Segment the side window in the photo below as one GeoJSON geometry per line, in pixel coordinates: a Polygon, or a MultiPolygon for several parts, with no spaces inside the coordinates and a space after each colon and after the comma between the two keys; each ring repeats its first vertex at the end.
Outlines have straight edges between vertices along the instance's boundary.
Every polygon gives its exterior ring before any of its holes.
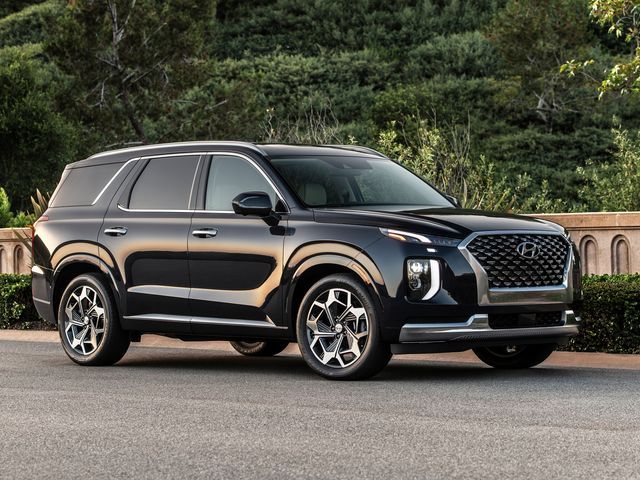
{"type": "Polygon", "coordinates": [[[189,208],[189,202],[193,186],[195,173],[198,163],[199,156],[185,156],[177,157],[169,157],[157,158],[150,160],[138,178],[131,192],[129,203],[129,209],[174,210],[185,210],[189,208]]]}
{"type": "Polygon", "coordinates": [[[241,193],[253,191],[261,191],[267,193],[271,197],[272,205],[276,204],[276,196],[275,192],[263,175],[255,166],[243,158],[232,156],[214,156],[211,165],[208,178],[205,205],[205,210],[220,211],[232,211],[232,200],[241,193]]]}
{"type": "Polygon", "coordinates": [[[122,165],[122,162],[102,165],[92,166],[68,169],[64,173],[57,191],[51,201],[49,206],[56,207],[83,206],[90,205],[107,183],[115,174],[122,165]]]}

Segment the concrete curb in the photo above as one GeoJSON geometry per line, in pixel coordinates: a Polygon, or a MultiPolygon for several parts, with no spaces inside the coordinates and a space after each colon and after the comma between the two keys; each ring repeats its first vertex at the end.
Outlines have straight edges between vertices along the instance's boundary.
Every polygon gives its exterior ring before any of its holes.
{"type": "MultiPolygon", "coordinates": [[[[598,353],[555,352],[542,366],[547,367],[580,368],[612,369],[640,370],[640,355],[633,355],[598,353]]],[[[228,342],[222,341],[198,342],[187,342],[158,335],[143,335],[141,343],[132,344],[137,347],[190,349],[229,352],[235,352],[228,342]]],[[[471,351],[439,354],[403,355],[394,357],[394,360],[409,361],[421,361],[483,365],[471,351]]],[[[53,343],[59,342],[58,331],[0,330],[0,341],[19,341],[53,343]]],[[[283,353],[290,355],[299,355],[298,345],[292,344],[283,353]]]]}

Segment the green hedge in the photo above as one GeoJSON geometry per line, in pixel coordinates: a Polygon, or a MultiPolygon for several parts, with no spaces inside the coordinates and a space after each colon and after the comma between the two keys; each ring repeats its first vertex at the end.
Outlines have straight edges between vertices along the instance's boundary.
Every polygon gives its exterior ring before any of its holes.
{"type": "MultiPolygon", "coordinates": [[[[583,279],[584,303],[581,313],[583,325],[580,335],[572,340],[564,350],[618,353],[640,353],[640,274],[592,276],[583,279]]],[[[27,329],[52,327],[38,318],[31,299],[30,277],[26,275],[16,275],[0,274],[0,328],[12,328],[27,329]]]]}
{"type": "Polygon", "coordinates": [[[37,328],[43,325],[43,322],[39,319],[31,298],[31,280],[30,276],[26,275],[0,274],[0,328],[17,328],[22,329],[33,328],[37,328]]]}
{"type": "Polygon", "coordinates": [[[584,303],[581,313],[583,323],[581,334],[572,340],[566,349],[573,351],[581,351],[617,353],[640,353],[640,273],[629,275],[613,275],[591,276],[583,278],[584,303]]]}

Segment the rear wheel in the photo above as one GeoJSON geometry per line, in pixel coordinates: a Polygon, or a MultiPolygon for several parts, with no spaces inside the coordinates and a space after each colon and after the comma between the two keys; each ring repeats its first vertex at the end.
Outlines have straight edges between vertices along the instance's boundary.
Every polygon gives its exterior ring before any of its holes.
{"type": "Polygon", "coordinates": [[[57,319],[59,332],[63,348],[70,359],[79,364],[93,366],[114,364],[122,358],[128,349],[130,342],[128,334],[121,329],[115,303],[103,277],[98,274],[85,274],[74,279],[66,288],[63,294],[59,305],[57,319]]]}
{"type": "Polygon", "coordinates": [[[297,319],[297,336],[300,349],[304,359],[313,370],[326,378],[352,380],[367,378],[376,374],[386,366],[391,357],[390,346],[382,341],[379,323],[379,313],[373,300],[361,283],[349,275],[340,274],[330,276],[314,284],[302,300],[297,319]]]}
{"type": "Polygon", "coordinates": [[[544,344],[542,345],[519,345],[496,347],[485,347],[472,349],[477,357],[485,363],[495,368],[508,369],[520,369],[533,367],[541,363],[547,359],[556,348],[556,344],[544,344]]]}
{"type": "Polygon", "coordinates": [[[235,350],[243,355],[250,356],[273,356],[278,354],[285,350],[289,342],[283,341],[231,341],[230,343],[235,350]]]}

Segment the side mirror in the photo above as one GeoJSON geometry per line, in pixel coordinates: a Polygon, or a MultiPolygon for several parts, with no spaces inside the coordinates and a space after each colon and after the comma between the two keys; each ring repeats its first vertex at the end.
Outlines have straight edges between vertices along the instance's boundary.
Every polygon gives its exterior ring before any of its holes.
{"type": "Polygon", "coordinates": [[[246,192],[240,194],[233,199],[232,206],[235,213],[245,216],[252,215],[250,216],[269,217],[273,210],[271,200],[268,194],[264,192],[246,192]]]}
{"type": "Polygon", "coordinates": [[[446,198],[453,203],[456,208],[460,208],[462,207],[460,201],[455,197],[451,195],[445,195],[446,198]]]}

